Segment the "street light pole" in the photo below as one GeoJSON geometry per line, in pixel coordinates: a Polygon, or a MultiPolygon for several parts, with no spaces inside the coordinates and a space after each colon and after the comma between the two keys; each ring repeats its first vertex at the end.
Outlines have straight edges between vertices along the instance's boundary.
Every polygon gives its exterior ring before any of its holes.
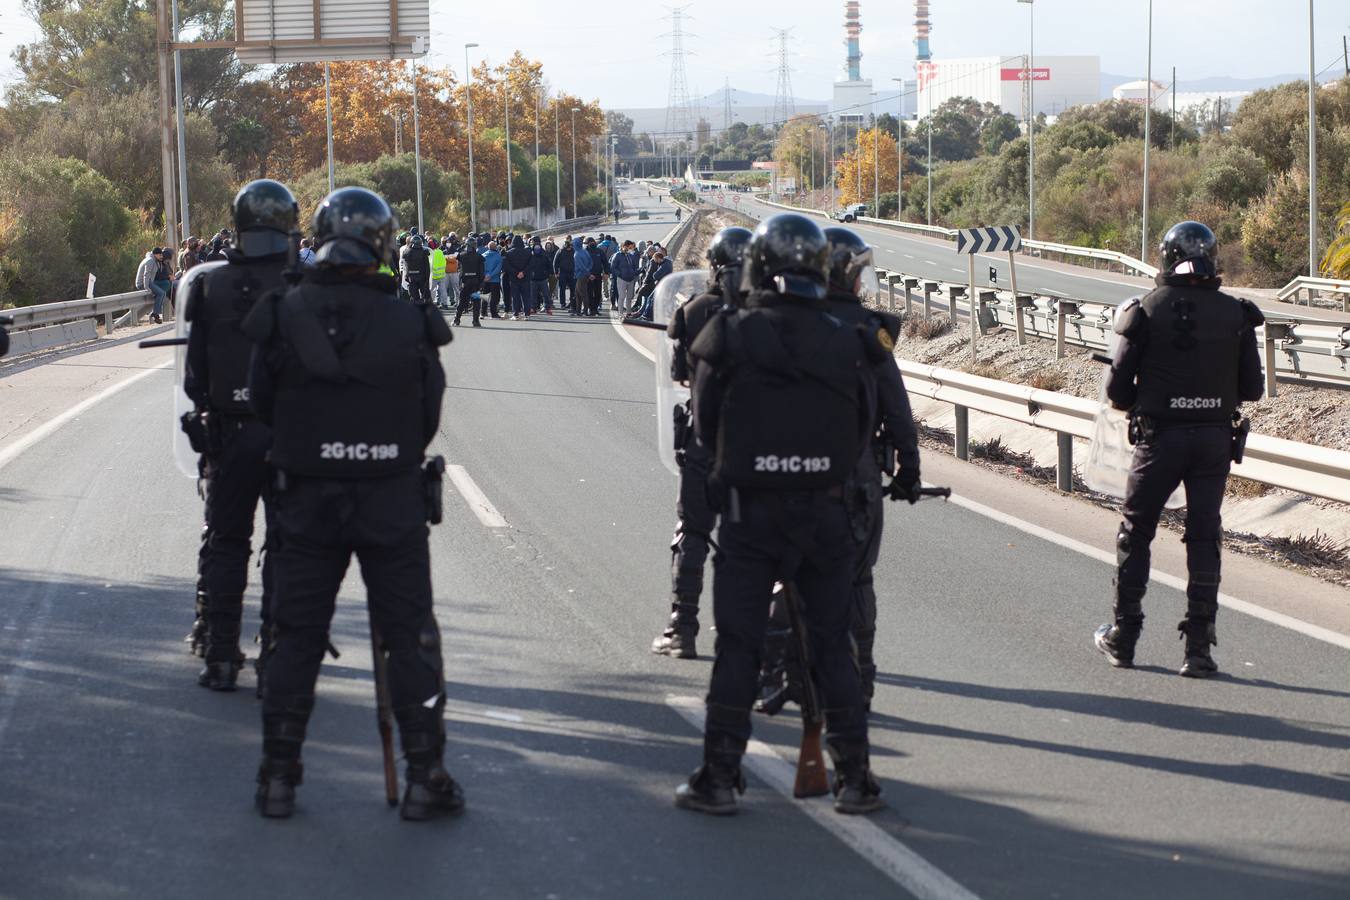
{"type": "Polygon", "coordinates": [[[572,156],[572,218],[580,217],[577,202],[577,163],[576,148],[575,115],[581,110],[578,108],[571,108],[571,134],[572,156]]]}
{"type": "Polygon", "coordinates": [[[1035,79],[1034,34],[1034,0],[1018,0],[1018,2],[1027,4],[1029,8],[1030,48],[1027,73],[1029,98],[1028,119],[1029,158],[1028,163],[1029,204],[1028,238],[1034,239],[1035,235],[1035,131],[1036,111],[1034,95],[1035,79]]]}
{"type": "Polygon", "coordinates": [[[904,92],[904,79],[899,77],[891,79],[899,84],[900,90],[899,107],[897,121],[898,125],[897,134],[897,211],[896,218],[897,222],[903,221],[903,164],[904,130],[904,111],[905,107],[904,92]]]}
{"type": "MultiPolygon", "coordinates": [[[[190,220],[185,128],[185,110],[182,83],[181,51],[175,50],[173,54],[174,88],[176,115],[176,125],[180,214],[180,240],[186,239],[190,232],[190,220]]],[[[179,6],[177,0],[173,0],[171,8],[172,18],[172,36],[175,43],[179,41],[180,22],[179,17],[179,6]]]]}
{"type": "Polygon", "coordinates": [[[414,124],[415,177],[417,197],[417,207],[418,231],[424,233],[423,199],[420,146],[420,125],[418,95],[418,64],[414,60],[413,65],[412,100],[414,124]]]}
{"type": "Polygon", "coordinates": [[[1145,85],[1146,98],[1144,132],[1143,181],[1141,260],[1147,261],[1149,257],[1149,191],[1151,128],[1151,112],[1153,101],[1153,86],[1151,73],[1153,32],[1153,1],[1148,1],[1148,18],[1147,63],[1145,85]]]}
{"type": "Polygon", "coordinates": [[[327,156],[328,189],[331,194],[335,189],[335,171],[333,133],[333,122],[331,96],[331,65],[325,61],[324,67],[327,156]]]}
{"type": "Polygon", "coordinates": [[[473,123],[473,106],[472,97],[473,75],[469,63],[469,49],[478,47],[477,43],[465,43],[466,74],[466,90],[468,117],[468,131],[467,135],[471,209],[471,231],[477,232],[476,192],[474,168],[473,143],[474,134],[473,123]]]}
{"type": "Polygon", "coordinates": [[[508,220],[507,227],[511,229],[514,225],[514,205],[511,157],[509,93],[509,72],[507,72],[503,81],[503,95],[505,115],[505,173],[508,201],[508,220]]]}
{"type": "Polygon", "coordinates": [[[1319,271],[1318,200],[1317,167],[1317,120],[1316,101],[1317,89],[1315,65],[1315,35],[1314,0],[1310,0],[1308,5],[1309,35],[1309,253],[1309,277],[1316,277],[1319,271]]]}
{"type": "Polygon", "coordinates": [[[932,208],[933,190],[933,125],[932,102],[933,79],[930,67],[927,91],[928,103],[927,138],[927,223],[930,227],[933,223],[933,212],[932,208]]]}
{"type": "Polygon", "coordinates": [[[556,196],[555,209],[563,212],[563,217],[566,218],[561,199],[561,155],[560,132],[560,118],[557,99],[553,99],[552,103],[555,121],[555,188],[556,196]]]}
{"type": "Polygon", "coordinates": [[[875,105],[875,93],[873,97],[872,120],[872,135],[874,163],[874,202],[872,213],[874,217],[879,217],[879,133],[875,105]]]}
{"type": "Polygon", "coordinates": [[[539,175],[540,137],[540,94],[536,88],[535,146],[534,163],[534,178],[536,185],[536,199],[534,223],[537,230],[541,227],[541,189],[539,175]]]}

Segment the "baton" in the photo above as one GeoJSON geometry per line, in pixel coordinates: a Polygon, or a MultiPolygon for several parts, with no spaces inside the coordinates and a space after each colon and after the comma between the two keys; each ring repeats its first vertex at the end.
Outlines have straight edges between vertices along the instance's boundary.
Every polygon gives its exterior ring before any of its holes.
{"type": "Polygon", "coordinates": [[[188,338],[168,338],[166,339],[151,339],[138,342],[138,349],[150,349],[164,347],[169,347],[188,346],[188,338]]]}
{"type": "Polygon", "coordinates": [[[1113,365],[1114,360],[1109,356],[1099,353],[1095,353],[1091,354],[1092,361],[1094,361],[1108,366],[1113,365]]]}
{"type": "Polygon", "coordinates": [[[370,624],[370,631],[373,662],[373,671],[377,704],[377,724],[382,746],[386,800],[390,806],[398,805],[398,780],[393,745],[393,724],[392,705],[387,683],[387,661],[379,632],[373,620],[370,624]]]}
{"type": "Polygon", "coordinates": [[[666,324],[651,322],[639,318],[625,317],[620,320],[622,324],[630,326],[655,330],[666,331],[668,327],[666,324]]]}
{"type": "Polygon", "coordinates": [[[809,642],[799,597],[791,586],[784,583],[780,599],[785,605],[791,629],[796,641],[802,682],[802,698],[801,705],[803,729],[793,793],[796,798],[822,796],[830,793],[821,740],[823,718],[811,664],[809,642]]]}

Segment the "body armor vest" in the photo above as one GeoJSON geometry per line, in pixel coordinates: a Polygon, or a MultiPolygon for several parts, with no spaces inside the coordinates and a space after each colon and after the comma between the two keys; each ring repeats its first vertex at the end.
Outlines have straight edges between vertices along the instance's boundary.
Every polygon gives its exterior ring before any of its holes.
{"type": "Polygon", "coordinates": [[[779,490],[814,490],[840,485],[848,479],[862,451],[862,382],[869,368],[860,330],[820,310],[792,304],[743,310],[726,316],[726,358],[718,363],[718,375],[724,380],[713,475],[727,486],[779,490]]]}
{"type": "Polygon", "coordinates": [[[1241,342],[1244,330],[1250,326],[1240,301],[1213,288],[1190,286],[1162,286],[1143,298],[1140,309],[1148,325],[1144,350],[1139,366],[1136,412],[1157,420],[1188,423],[1228,422],[1239,404],[1238,389],[1241,342]]]}
{"type": "Polygon", "coordinates": [[[241,332],[241,323],[259,299],[272,291],[283,288],[286,262],[282,256],[253,260],[235,259],[205,276],[197,306],[192,312],[193,321],[208,323],[207,357],[211,409],[227,415],[250,415],[248,378],[253,342],[241,332]]]}
{"type": "Polygon", "coordinates": [[[277,375],[272,463],[283,471],[309,476],[345,479],[388,476],[420,465],[428,437],[423,432],[423,365],[429,343],[425,318],[417,308],[398,302],[396,297],[356,284],[322,285],[307,283],[290,291],[278,306],[278,328],[293,352],[277,375]]]}

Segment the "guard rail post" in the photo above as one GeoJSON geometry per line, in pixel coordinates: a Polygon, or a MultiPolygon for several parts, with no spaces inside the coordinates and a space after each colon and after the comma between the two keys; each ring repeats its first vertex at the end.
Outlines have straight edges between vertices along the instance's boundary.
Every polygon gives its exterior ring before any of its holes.
{"type": "Polygon", "coordinates": [[[1027,342],[1025,323],[1025,310],[1034,308],[1035,302],[1034,296],[1014,293],[1015,324],[1018,346],[1025,346],[1027,342]]]}
{"type": "Polygon", "coordinates": [[[1056,472],[1058,490],[1070,494],[1073,490],[1073,435],[1063,432],[1057,432],[1058,456],[1056,472]]]}
{"type": "Polygon", "coordinates": [[[903,280],[905,295],[905,315],[909,316],[912,309],[912,290],[918,286],[919,282],[918,278],[904,277],[903,280]]]}
{"type": "Polygon", "coordinates": [[[924,317],[927,318],[931,315],[931,296],[934,292],[938,291],[940,286],[937,282],[926,281],[923,286],[924,294],[924,317]]]}
{"type": "Polygon", "coordinates": [[[104,314],[103,318],[104,322],[105,336],[110,336],[113,334],[115,327],[115,314],[111,311],[104,314]]]}
{"type": "Polygon", "coordinates": [[[1079,312],[1079,302],[1060,298],[1055,301],[1056,319],[1056,359],[1065,359],[1066,351],[1066,326],[1068,317],[1079,312]]]}
{"type": "Polygon", "coordinates": [[[969,409],[961,405],[954,405],[955,424],[954,429],[954,447],[955,455],[958,460],[969,461],[969,409]]]}
{"type": "Polygon", "coordinates": [[[888,293],[888,310],[893,313],[896,307],[895,300],[894,282],[891,279],[891,273],[883,269],[875,269],[879,284],[886,285],[888,293]]]}
{"type": "Polygon", "coordinates": [[[949,304],[949,312],[953,329],[955,329],[957,321],[957,305],[958,301],[965,298],[967,290],[965,286],[958,285],[954,285],[949,288],[948,294],[949,304]]]}
{"type": "Polygon", "coordinates": [[[1266,382],[1266,396],[1272,398],[1278,397],[1276,359],[1277,341],[1286,340],[1292,337],[1292,324],[1286,323],[1266,322],[1264,326],[1264,363],[1266,382]]]}

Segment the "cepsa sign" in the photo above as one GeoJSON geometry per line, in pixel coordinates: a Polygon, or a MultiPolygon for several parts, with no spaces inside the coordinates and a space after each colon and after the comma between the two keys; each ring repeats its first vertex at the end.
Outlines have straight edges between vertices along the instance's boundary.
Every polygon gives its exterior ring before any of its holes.
{"type": "MultiPolygon", "coordinates": [[[[1024,68],[1002,68],[1001,73],[1001,81],[1027,81],[1028,69],[1024,68]]],[[[1051,68],[1035,68],[1030,71],[1032,76],[1030,80],[1037,81],[1049,81],[1051,77],[1051,68]]]]}

